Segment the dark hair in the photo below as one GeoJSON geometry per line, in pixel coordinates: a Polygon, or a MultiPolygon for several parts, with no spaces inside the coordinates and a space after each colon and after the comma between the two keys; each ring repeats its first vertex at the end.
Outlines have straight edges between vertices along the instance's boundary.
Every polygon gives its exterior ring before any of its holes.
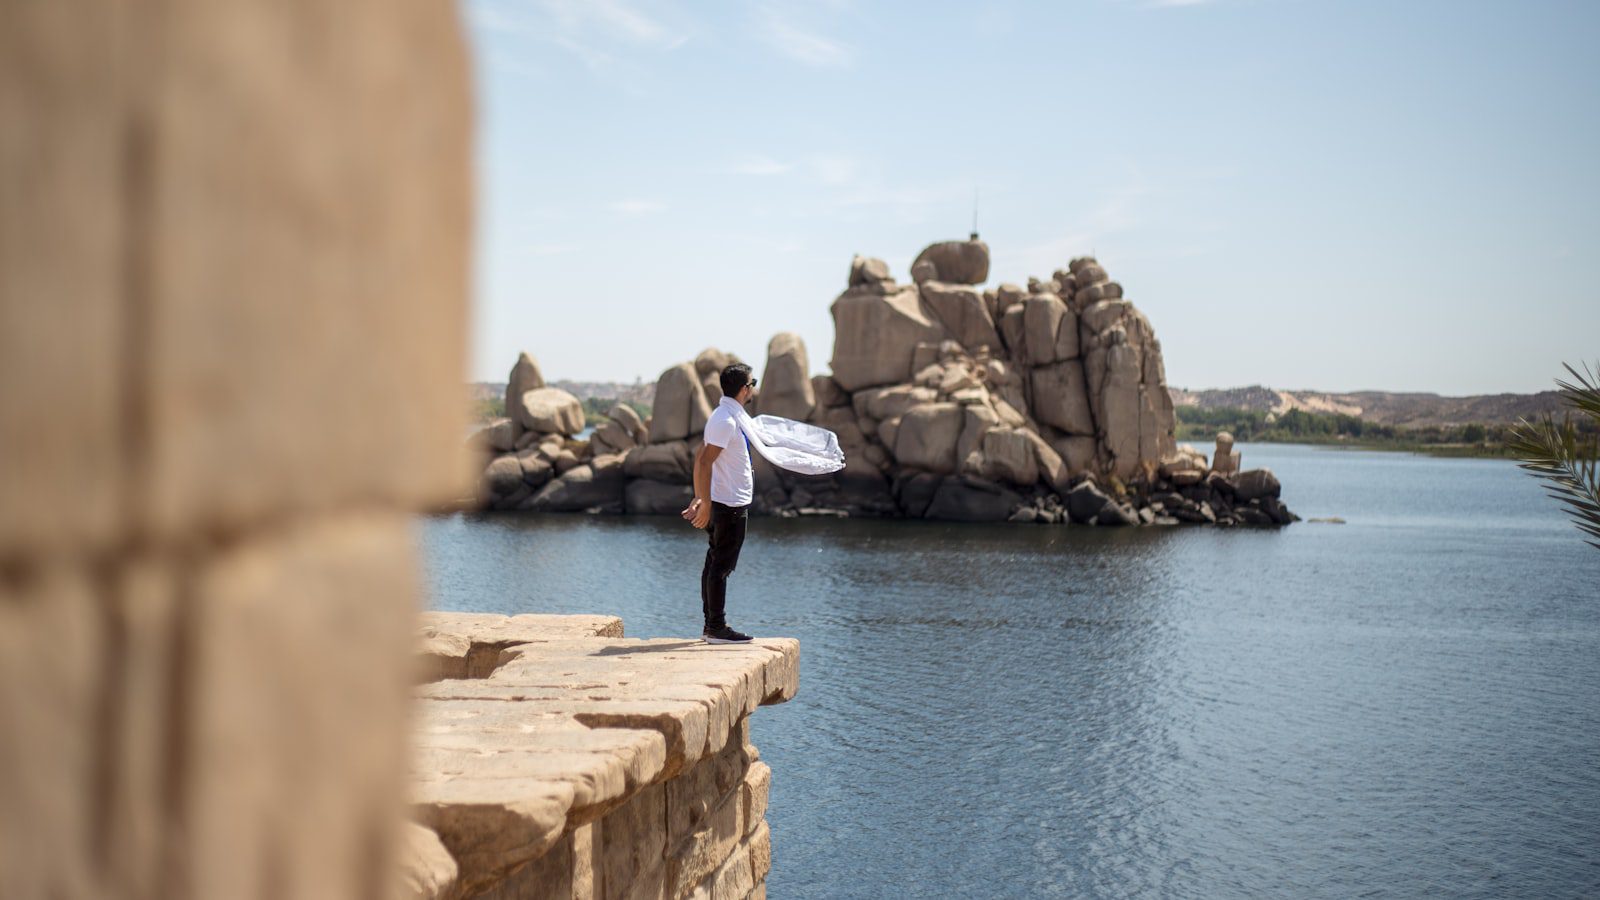
{"type": "Polygon", "coordinates": [[[723,369],[720,375],[720,385],[724,396],[734,398],[751,380],[752,370],[750,366],[743,363],[733,363],[723,369]]]}

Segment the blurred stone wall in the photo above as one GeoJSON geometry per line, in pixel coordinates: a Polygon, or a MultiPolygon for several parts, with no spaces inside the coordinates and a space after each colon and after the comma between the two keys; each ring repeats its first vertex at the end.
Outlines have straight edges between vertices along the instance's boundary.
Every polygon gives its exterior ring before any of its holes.
{"type": "Polygon", "coordinates": [[[389,896],[404,793],[406,704],[417,581],[407,517],[413,510],[454,500],[469,487],[460,445],[471,205],[469,80],[456,3],[446,0],[154,0],[144,3],[0,1],[0,779],[0,897],[252,898],[389,896]]]}

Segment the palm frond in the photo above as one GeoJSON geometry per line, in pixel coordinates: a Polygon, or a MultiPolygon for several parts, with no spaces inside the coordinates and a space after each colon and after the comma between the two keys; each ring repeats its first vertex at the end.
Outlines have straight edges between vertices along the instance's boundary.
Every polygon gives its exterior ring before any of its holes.
{"type": "MultiPolygon", "coordinates": [[[[1574,424],[1569,413],[1559,424],[1550,414],[1534,422],[1523,419],[1513,429],[1507,445],[1520,460],[1519,466],[1544,481],[1547,494],[1563,505],[1579,529],[1590,537],[1600,539],[1600,436],[1585,438],[1574,424]]],[[[1581,415],[1600,423],[1600,382],[1586,364],[1582,373],[1569,364],[1565,366],[1576,382],[1557,381],[1565,402],[1581,415]]],[[[1586,540],[1590,545],[1600,549],[1600,540],[1586,540]]]]}
{"type": "MultiPolygon", "coordinates": [[[[1563,365],[1572,376],[1576,384],[1558,379],[1556,383],[1559,389],[1563,392],[1565,400],[1576,409],[1600,422],[1600,377],[1585,364],[1582,374],[1570,364],[1563,365]]],[[[1600,370],[1600,363],[1595,367],[1600,370]]]]}

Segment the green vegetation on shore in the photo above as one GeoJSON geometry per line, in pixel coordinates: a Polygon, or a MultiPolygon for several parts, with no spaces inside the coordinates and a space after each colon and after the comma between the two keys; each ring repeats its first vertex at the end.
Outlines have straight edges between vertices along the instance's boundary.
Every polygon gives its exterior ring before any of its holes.
{"type": "Polygon", "coordinates": [[[1236,408],[1202,408],[1194,406],[1177,406],[1177,438],[1181,441],[1210,442],[1218,431],[1230,431],[1238,442],[1323,444],[1356,448],[1424,453],[1439,456],[1484,457],[1511,457],[1508,445],[1514,427],[1509,425],[1477,423],[1442,426],[1405,427],[1375,423],[1351,415],[1291,410],[1280,415],[1236,408]]]}
{"type": "Polygon", "coordinates": [[[486,423],[505,416],[505,402],[502,396],[476,398],[471,411],[474,423],[486,423]]]}
{"type": "Polygon", "coordinates": [[[638,414],[641,420],[648,419],[651,415],[651,405],[632,400],[619,399],[612,397],[589,397],[582,400],[587,425],[592,427],[597,426],[607,420],[607,414],[615,405],[620,404],[630,407],[638,414]]]}
{"type": "MultiPolygon", "coordinates": [[[[643,419],[647,419],[651,413],[651,404],[630,400],[609,397],[589,397],[581,400],[587,426],[597,426],[606,420],[608,411],[616,404],[621,403],[630,407],[643,419]]],[[[471,412],[474,422],[481,424],[505,416],[505,399],[499,395],[475,398],[471,412]]]]}

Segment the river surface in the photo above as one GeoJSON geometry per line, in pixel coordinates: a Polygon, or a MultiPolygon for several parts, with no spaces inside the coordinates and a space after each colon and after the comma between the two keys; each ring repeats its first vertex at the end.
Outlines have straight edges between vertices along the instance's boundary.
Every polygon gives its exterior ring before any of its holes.
{"type": "MultiPolygon", "coordinates": [[[[1245,465],[1274,468],[1289,506],[1302,516],[1341,516],[1348,524],[1300,523],[1281,530],[966,525],[895,521],[754,519],[729,595],[730,622],[744,631],[802,639],[802,686],[795,700],[756,713],[753,738],[772,767],[773,898],[1030,897],[1600,897],[1600,552],[1588,546],[1532,479],[1507,462],[1260,445],[1242,447],[1245,465]]],[[[630,637],[697,636],[704,537],[677,519],[528,515],[425,519],[420,542],[438,609],[619,614],[630,637]]]]}

